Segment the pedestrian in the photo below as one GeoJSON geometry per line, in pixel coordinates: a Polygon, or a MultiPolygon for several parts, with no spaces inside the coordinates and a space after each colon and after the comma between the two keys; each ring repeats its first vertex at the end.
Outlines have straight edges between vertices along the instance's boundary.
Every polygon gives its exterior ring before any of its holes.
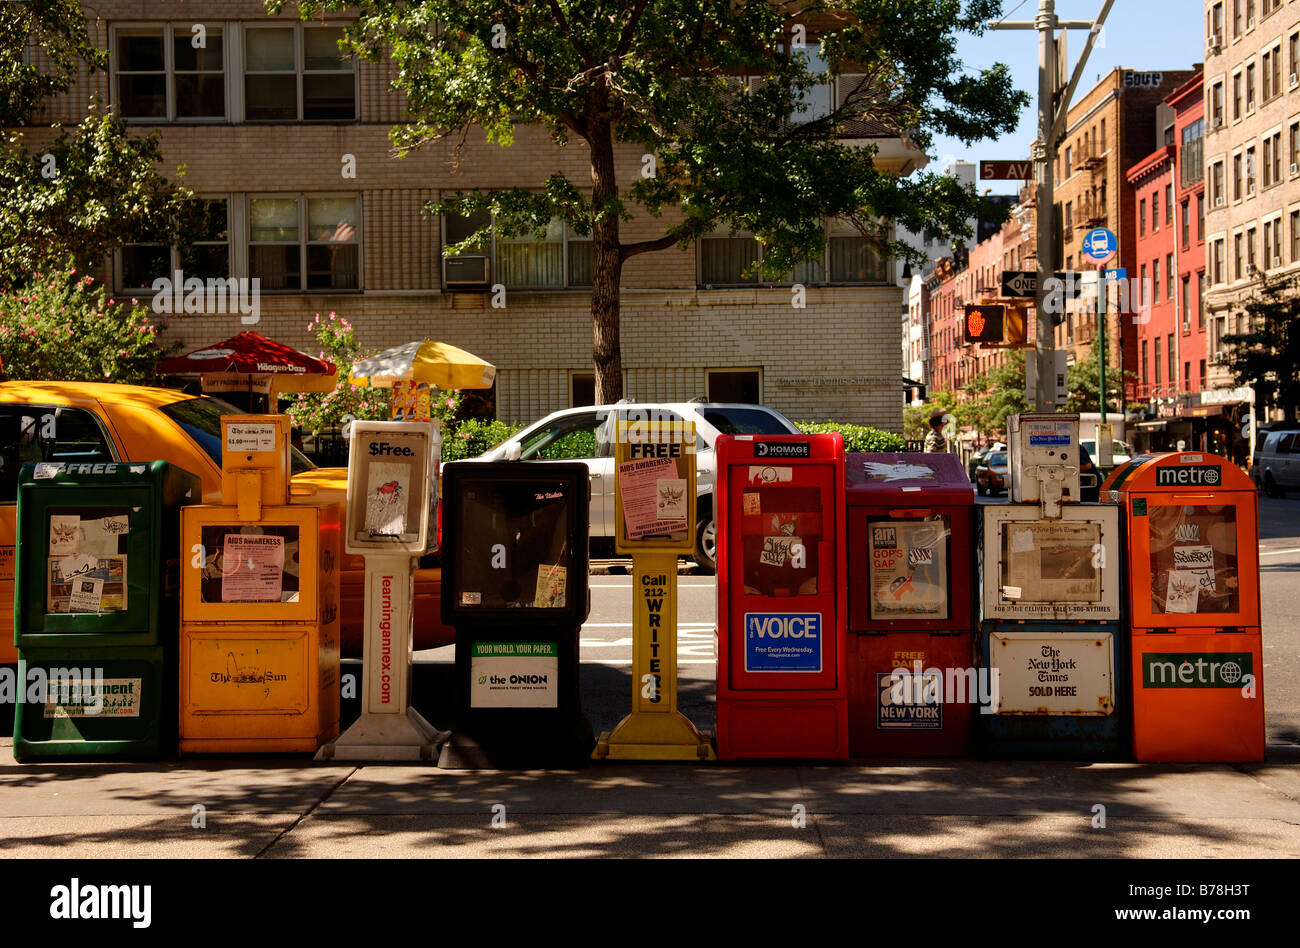
{"type": "Polygon", "coordinates": [[[947,453],[947,440],[941,430],[945,422],[945,414],[941,411],[935,411],[930,417],[929,422],[930,430],[925,437],[924,446],[924,453],[947,453]]]}

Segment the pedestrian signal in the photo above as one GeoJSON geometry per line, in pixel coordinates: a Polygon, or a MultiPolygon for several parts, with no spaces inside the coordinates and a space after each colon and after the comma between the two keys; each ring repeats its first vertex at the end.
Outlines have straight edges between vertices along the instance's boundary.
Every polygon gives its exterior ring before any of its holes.
{"type": "Polygon", "coordinates": [[[967,343],[1002,344],[1004,337],[1005,306],[1000,304],[973,304],[965,306],[964,338],[967,343]]]}

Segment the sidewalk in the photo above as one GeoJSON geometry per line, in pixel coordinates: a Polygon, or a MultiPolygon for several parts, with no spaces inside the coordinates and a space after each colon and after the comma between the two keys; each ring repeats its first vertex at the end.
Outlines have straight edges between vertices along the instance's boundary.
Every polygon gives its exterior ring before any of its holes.
{"type": "Polygon", "coordinates": [[[15,764],[10,740],[0,741],[0,852],[9,857],[528,857],[532,856],[841,857],[1294,857],[1300,853],[1300,745],[1272,744],[1264,764],[1237,765],[998,761],[885,761],[843,766],[595,763],[579,771],[480,772],[442,771],[430,766],[318,764],[305,759],[197,758],[151,763],[15,764]],[[1105,828],[1093,828],[1095,805],[1105,806],[1105,828]],[[805,826],[794,826],[801,805],[805,826]]]}

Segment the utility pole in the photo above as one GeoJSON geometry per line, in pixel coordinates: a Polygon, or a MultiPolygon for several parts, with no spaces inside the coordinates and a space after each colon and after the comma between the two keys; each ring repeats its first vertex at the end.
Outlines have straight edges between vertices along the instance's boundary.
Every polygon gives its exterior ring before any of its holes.
{"type": "Polygon", "coordinates": [[[1048,312],[1049,285],[1060,249],[1056,244],[1054,209],[1054,163],[1071,99],[1097,36],[1114,1],[1105,0],[1096,21],[1061,21],[1055,15],[1055,0],[1039,0],[1038,13],[1033,21],[992,21],[988,27],[995,30],[1034,30],[1038,32],[1039,51],[1038,135],[1031,152],[1035,172],[1037,216],[1037,288],[1035,296],[1036,324],[1035,340],[1037,373],[1034,407],[1035,411],[1053,411],[1056,403],[1055,376],[1055,314],[1048,312]],[[1089,31],[1088,39],[1066,89],[1058,90],[1058,66],[1056,51],[1056,33],[1058,29],[1083,29],[1089,31]]]}

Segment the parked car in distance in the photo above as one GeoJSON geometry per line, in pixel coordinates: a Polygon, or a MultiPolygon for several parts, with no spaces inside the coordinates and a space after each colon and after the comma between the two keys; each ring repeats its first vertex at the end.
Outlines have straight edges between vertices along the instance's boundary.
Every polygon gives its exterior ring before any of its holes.
{"type": "Polygon", "coordinates": [[[716,527],[714,522],[713,491],[716,462],[714,447],[718,434],[798,434],[796,426],[781,413],[761,405],[740,403],[714,403],[699,399],[688,402],[632,402],[624,400],[613,405],[574,407],[549,414],[472,461],[531,460],[581,460],[589,468],[591,480],[590,534],[592,555],[613,555],[615,505],[614,498],[614,423],[636,411],[653,420],[695,422],[696,435],[697,517],[694,561],[706,571],[716,568],[716,527]]]}
{"type": "Polygon", "coordinates": [[[985,458],[980,461],[975,470],[975,481],[977,493],[982,496],[998,493],[1007,489],[1009,482],[1008,453],[1004,450],[990,452],[985,458]]]}
{"type": "MultiPolygon", "coordinates": [[[[1134,455],[1133,449],[1128,443],[1118,440],[1112,440],[1112,462],[1107,471],[1131,460],[1134,455]]],[[[1081,439],[1081,443],[1086,449],[1092,459],[1100,465],[1098,460],[1097,442],[1095,438],[1081,439]]]]}
{"type": "Polygon", "coordinates": [[[978,449],[972,454],[967,463],[967,468],[968,476],[973,484],[975,481],[975,471],[980,462],[990,453],[994,451],[1007,451],[1007,445],[1003,442],[994,442],[978,449]]]}
{"type": "Polygon", "coordinates": [[[1284,497],[1289,489],[1300,489],[1300,429],[1277,429],[1259,433],[1256,439],[1256,447],[1252,457],[1251,476],[1256,485],[1269,498],[1284,497]]]}
{"type": "MultiPolygon", "coordinates": [[[[204,504],[221,504],[221,415],[243,413],[220,399],[190,395],[177,390],[105,383],[41,382],[0,382],[0,661],[16,661],[13,639],[13,560],[16,526],[16,496],[20,465],[32,461],[118,462],[164,460],[201,478],[204,504]]],[[[343,553],[340,574],[341,653],[345,657],[360,657],[364,645],[364,559],[343,553]]],[[[441,569],[421,568],[415,573],[414,648],[422,649],[451,644],[455,631],[441,624],[441,569]]],[[[318,468],[296,449],[292,449],[291,503],[336,502],[343,519],[348,474],[345,468],[318,468]]]]}

